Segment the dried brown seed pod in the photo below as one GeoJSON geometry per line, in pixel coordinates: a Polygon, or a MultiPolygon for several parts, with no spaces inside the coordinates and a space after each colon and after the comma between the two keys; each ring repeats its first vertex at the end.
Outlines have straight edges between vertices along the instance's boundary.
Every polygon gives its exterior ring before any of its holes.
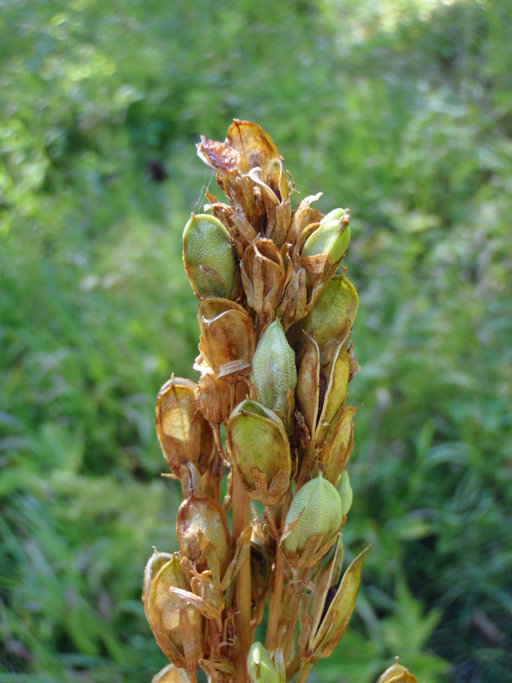
{"type": "Polygon", "coordinates": [[[191,461],[198,469],[203,474],[210,464],[215,452],[215,446],[213,434],[210,426],[201,413],[196,395],[197,384],[189,380],[172,376],[159,391],[156,404],[156,426],[158,438],[165,458],[170,468],[176,476],[180,476],[181,467],[191,461]]]}
{"type": "Polygon", "coordinates": [[[241,306],[230,300],[221,298],[208,298],[202,300],[199,307],[198,318],[201,335],[199,347],[201,353],[205,360],[218,376],[232,382],[249,373],[254,349],[254,335],[253,326],[250,316],[241,306]]]}
{"type": "Polygon", "coordinates": [[[231,540],[225,512],[217,502],[209,498],[191,495],[179,507],[177,519],[177,535],[180,551],[183,556],[194,562],[198,573],[209,569],[212,573],[214,580],[219,583],[232,557],[231,540]]]}
{"type": "MultiPolygon", "coordinates": [[[[202,637],[203,619],[195,608],[187,605],[173,594],[171,589],[187,590],[188,586],[180,567],[180,553],[174,553],[169,560],[154,574],[151,570],[148,587],[147,598],[144,604],[148,622],[161,649],[175,666],[195,672],[199,664],[199,660],[204,656],[202,637]]],[[[150,563],[154,564],[159,562],[159,558],[151,558],[150,563]]]]}

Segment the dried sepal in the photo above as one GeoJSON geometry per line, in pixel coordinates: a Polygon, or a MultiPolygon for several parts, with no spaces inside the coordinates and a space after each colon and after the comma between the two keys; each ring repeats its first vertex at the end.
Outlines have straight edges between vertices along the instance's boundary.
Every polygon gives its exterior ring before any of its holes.
{"type": "Polygon", "coordinates": [[[250,546],[251,586],[251,627],[256,628],[261,622],[264,612],[267,598],[271,583],[271,574],[272,564],[268,554],[263,543],[256,538],[252,538],[250,546]]]}
{"type": "Polygon", "coordinates": [[[191,495],[179,507],[177,518],[177,538],[181,554],[193,562],[199,572],[209,569],[215,581],[219,583],[231,559],[231,539],[225,513],[221,506],[215,501],[209,498],[191,495]]]}
{"type": "Polygon", "coordinates": [[[197,610],[191,606],[187,606],[173,595],[171,589],[187,590],[188,586],[180,568],[180,558],[179,553],[174,553],[169,561],[165,563],[151,579],[146,604],[146,618],[161,649],[175,666],[192,671],[196,670],[200,660],[204,654],[203,650],[202,635],[203,619],[197,610]]]}
{"type": "Polygon", "coordinates": [[[311,439],[314,440],[318,416],[320,393],[320,352],[316,341],[308,335],[306,335],[306,340],[302,351],[297,380],[296,393],[299,407],[304,417],[311,439]]]}
{"type": "Polygon", "coordinates": [[[226,425],[226,441],[237,473],[250,496],[268,506],[277,504],[288,488],[292,466],[289,442],[282,422],[276,414],[255,401],[245,400],[235,408],[226,425]]]}
{"type": "Polygon", "coordinates": [[[362,564],[370,547],[366,547],[353,561],[346,570],[338,589],[316,631],[312,632],[309,645],[309,651],[313,653],[313,659],[324,658],[330,655],[343,635],[354,610],[360,585],[362,564]]]}
{"type": "Polygon", "coordinates": [[[153,677],[151,683],[192,683],[192,679],[185,669],[179,668],[171,663],[165,667],[153,677]]]}
{"type": "Polygon", "coordinates": [[[348,386],[350,367],[350,356],[345,344],[343,343],[338,346],[333,359],[327,366],[322,368],[320,372],[320,383],[324,388],[324,392],[321,398],[322,405],[313,438],[314,443],[321,445],[324,440],[326,435],[330,430],[342,404],[344,403],[348,386]]]}
{"type": "Polygon", "coordinates": [[[271,320],[283,295],[287,271],[282,253],[271,240],[264,238],[259,238],[249,245],[244,254],[241,265],[241,278],[248,304],[260,315],[264,314],[267,319],[271,320]]]}
{"type": "Polygon", "coordinates": [[[357,408],[353,406],[345,406],[340,410],[324,445],[320,456],[322,468],[324,475],[331,483],[336,484],[341,471],[345,468],[351,454],[354,443],[353,437],[354,425],[353,419],[357,408]]]}
{"type": "Polygon", "coordinates": [[[399,663],[399,657],[395,657],[395,663],[383,672],[379,677],[376,683],[417,683],[417,677],[410,673],[407,668],[399,663]]]}
{"type": "Polygon", "coordinates": [[[210,426],[201,413],[196,395],[197,384],[189,380],[172,376],[163,386],[158,393],[155,412],[156,416],[156,429],[161,448],[168,465],[176,476],[180,476],[181,467],[189,462],[194,463],[202,473],[208,468],[215,452],[214,438],[210,426]]]}
{"type": "Polygon", "coordinates": [[[221,298],[208,298],[201,301],[198,313],[198,319],[201,334],[199,348],[202,355],[208,364],[218,376],[232,382],[249,373],[254,349],[254,335],[252,322],[247,312],[239,305],[229,300],[221,298]]]}
{"type": "Polygon", "coordinates": [[[308,196],[301,200],[291,217],[289,229],[286,238],[287,242],[295,246],[298,242],[305,228],[311,224],[319,223],[323,216],[319,211],[310,206],[314,201],[318,201],[322,195],[321,191],[315,195],[308,196]]]}

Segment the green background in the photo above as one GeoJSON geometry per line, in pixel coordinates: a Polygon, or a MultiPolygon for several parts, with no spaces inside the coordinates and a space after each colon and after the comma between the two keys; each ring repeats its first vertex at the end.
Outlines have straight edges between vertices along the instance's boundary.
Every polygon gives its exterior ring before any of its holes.
{"type": "Polygon", "coordinates": [[[191,366],[197,350],[196,302],[181,266],[181,231],[191,211],[201,211],[206,186],[215,192],[215,180],[194,154],[200,134],[222,140],[233,116],[258,122],[272,135],[293,175],[299,198],[323,190],[318,208],[351,207],[352,240],[347,256],[348,274],[360,292],[360,308],[353,335],[362,371],[351,385],[349,401],[357,405],[356,444],[349,470],[356,499],[344,534],[349,558],[371,543],[355,617],[334,655],[317,666],[311,681],[371,682],[397,655],[423,681],[512,681],[512,468],[511,445],[512,351],[512,14],[509,1],[241,0],[237,1],[11,0],[0,5],[0,682],[146,682],[165,662],[147,627],[140,602],[141,576],[152,546],[174,550],[178,486],[158,476],[165,469],[153,428],[154,395],[171,373],[196,378],[191,366]]]}

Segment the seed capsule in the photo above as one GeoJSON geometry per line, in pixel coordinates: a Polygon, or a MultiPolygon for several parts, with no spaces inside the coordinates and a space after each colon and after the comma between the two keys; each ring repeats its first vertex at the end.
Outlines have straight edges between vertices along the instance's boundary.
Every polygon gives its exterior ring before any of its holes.
{"type": "Polygon", "coordinates": [[[347,249],[350,239],[349,214],[343,209],[335,209],[322,218],[318,227],[307,239],[301,253],[302,257],[308,257],[326,253],[330,264],[334,264],[339,261],[347,249]]]}
{"type": "Polygon", "coordinates": [[[186,272],[195,294],[200,298],[213,296],[229,298],[233,293],[236,265],[235,252],[231,244],[229,233],[219,220],[210,215],[204,214],[196,215],[192,214],[184,229],[183,238],[183,259],[186,272]]]}
{"type": "Polygon", "coordinates": [[[199,572],[209,569],[217,583],[222,578],[231,558],[231,541],[225,513],[217,502],[209,498],[197,496],[190,496],[180,505],[177,518],[177,535],[180,551],[183,556],[194,562],[199,572]]]}
{"type": "Polygon", "coordinates": [[[156,423],[157,435],[165,458],[170,468],[176,476],[180,476],[181,467],[191,461],[203,474],[208,467],[215,452],[215,446],[212,430],[200,411],[196,393],[197,384],[187,379],[172,377],[161,389],[158,395],[156,405],[156,423]]]}
{"type": "Polygon", "coordinates": [[[201,333],[199,348],[202,355],[208,364],[218,376],[230,382],[235,382],[244,374],[248,374],[254,349],[254,333],[251,318],[243,307],[225,298],[208,298],[201,301],[198,312],[198,320],[201,333]]]}
{"type": "Polygon", "coordinates": [[[311,480],[299,489],[292,501],[287,515],[284,533],[281,539],[281,544],[290,563],[305,566],[314,566],[333,544],[342,523],[342,503],[336,488],[319,474],[315,479],[311,480]],[[307,554],[305,550],[313,550],[307,554]]]}
{"type": "Polygon", "coordinates": [[[275,505],[288,488],[292,464],[289,443],[282,421],[272,411],[255,401],[245,400],[235,408],[226,426],[226,439],[237,473],[253,499],[259,500],[266,505],[275,505]]]}
{"type": "Polygon", "coordinates": [[[279,683],[279,677],[268,652],[260,642],[254,642],[249,651],[247,659],[247,672],[252,683],[279,683]]]}
{"type": "Polygon", "coordinates": [[[330,361],[340,344],[348,335],[352,327],[358,309],[358,297],[356,289],[344,275],[336,275],[328,281],[310,312],[301,323],[301,327],[308,333],[312,335],[320,348],[322,365],[330,361]]]}
{"type": "MultiPolygon", "coordinates": [[[[179,668],[185,668],[190,671],[196,669],[200,659],[203,655],[202,644],[202,617],[194,607],[188,606],[171,592],[174,588],[188,591],[188,586],[180,567],[180,553],[174,553],[169,561],[162,565],[156,574],[147,569],[145,574],[150,575],[147,593],[147,599],[144,603],[147,620],[160,647],[170,660],[179,668]]],[[[153,556],[148,563],[157,564],[161,558],[153,556]]]]}
{"type": "Polygon", "coordinates": [[[257,345],[252,361],[252,368],[253,380],[258,392],[259,401],[265,406],[277,413],[286,424],[290,412],[289,393],[293,394],[297,380],[297,376],[294,351],[289,345],[280,322],[277,318],[262,334],[257,345]]]}

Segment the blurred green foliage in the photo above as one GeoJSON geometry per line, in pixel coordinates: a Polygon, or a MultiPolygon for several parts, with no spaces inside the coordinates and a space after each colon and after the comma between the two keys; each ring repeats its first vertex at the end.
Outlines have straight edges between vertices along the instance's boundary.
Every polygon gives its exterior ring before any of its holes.
{"type": "Polygon", "coordinates": [[[158,477],[163,465],[153,430],[153,397],[170,372],[191,377],[197,342],[196,304],[181,267],[180,232],[191,210],[200,211],[204,189],[213,179],[193,154],[200,133],[221,140],[232,117],[253,119],[270,132],[284,156],[302,196],[322,190],[321,210],[350,205],[353,236],[347,265],[362,299],[353,339],[363,370],[351,387],[350,401],[358,405],[356,445],[350,471],[356,497],[344,538],[353,555],[371,541],[357,614],[334,656],[319,664],[312,680],[370,682],[398,655],[420,680],[512,681],[512,462],[511,458],[512,340],[511,232],[512,198],[512,19],[508,0],[438,2],[309,0],[238,2],[35,0],[1,3],[0,24],[0,372],[0,682],[146,682],[164,663],[144,620],[139,597],[143,567],[153,544],[166,551],[175,548],[176,487],[158,477]]]}

